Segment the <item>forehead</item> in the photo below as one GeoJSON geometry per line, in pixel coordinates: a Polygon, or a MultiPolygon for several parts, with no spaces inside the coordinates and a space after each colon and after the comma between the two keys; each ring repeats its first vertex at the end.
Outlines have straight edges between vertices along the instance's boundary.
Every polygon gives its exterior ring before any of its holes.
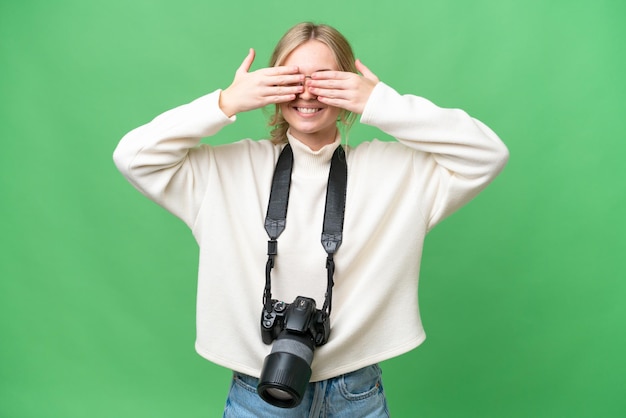
{"type": "Polygon", "coordinates": [[[300,72],[304,74],[309,74],[316,71],[325,70],[339,70],[334,54],[326,44],[316,40],[309,40],[296,48],[288,55],[283,65],[295,65],[300,67],[300,72]]]}

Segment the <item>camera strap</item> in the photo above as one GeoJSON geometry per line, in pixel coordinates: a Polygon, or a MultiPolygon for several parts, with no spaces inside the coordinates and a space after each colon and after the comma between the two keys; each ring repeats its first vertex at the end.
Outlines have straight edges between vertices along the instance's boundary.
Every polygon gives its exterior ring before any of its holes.
{"type": "MultiPolygon", "coordinates": [[[[347,179],[347,168],[345,152],[341,145],[335,149],[332,157],[327,186],[325,208],[321,238],[322,245],[327,254],[326,268],[327,272],[327,286],[324,304],[322,310],[330,317],[332,301],[332,292],[335,267],[333,256],[341,245],[345,210],[347,179]]],[[[268,260],[266,266],[266,281],[263,302],[267,311],[271,311],[271,273],[277,253],[277,239],[286,227],[286,220],[293,163],[293,151],[288,143],[283,149],[276,165],[273,177],[265,224],[266,231],[270,239],[268,243],[268,260]]]]}

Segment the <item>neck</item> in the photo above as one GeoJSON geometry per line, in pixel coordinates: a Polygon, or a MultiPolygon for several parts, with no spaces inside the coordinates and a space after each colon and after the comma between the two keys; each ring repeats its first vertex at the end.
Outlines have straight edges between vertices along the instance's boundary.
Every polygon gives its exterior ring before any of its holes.
{"type": "Polygon", "coordinates": [[[317,132],[309,134],[299,132],[295,135],[290,132],[291,135],[302,143],[307,146],[313,151],[318,151],[322,148],[327,145],[332,144],[336,141],[338,133],[338,129],[335,125],[324,132],[317,132]]]}
{"type": "Polygon", "coordinates": [[[288,140],[292,147],[294,158],[294,167],[293,175],[300,177],[326,177],[328,174],[329,165],[334,151],[339,144],[341,139],[338,135],[335,141],[330,144],[322,146],[319,150],[314,150],[308,145],[304,143],[290,134],[288,134],[288,140]]]}

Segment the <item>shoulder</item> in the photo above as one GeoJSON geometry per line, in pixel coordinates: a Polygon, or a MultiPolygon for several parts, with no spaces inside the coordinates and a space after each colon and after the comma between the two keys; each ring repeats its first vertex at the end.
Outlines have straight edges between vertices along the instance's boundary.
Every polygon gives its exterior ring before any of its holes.
{"type": "Polygon", "coordinates": [[[202,146],[208,148],[215,156],[226,157],[234,154],[241,157],[243,153],[248,153],[251,155],[259,155],[272,154],[282,149],[282,145],[277,145],[266,139],[260,140],[255,140],[247,138],[227,143],[216,145],[207,145],[203,144],[202,146]]]}
{"type": "Polygon", "coordinates": [[[212,160],[216,167],[220,167],[223,169],[228,169],[237,167],[241,168],[244,164],[253,167],[274,166],[283,145],[273,143],[269,140],[261,140],[243,139],[234,142],[218,145],[202,145],[200,151],[208,154],[208,158],[212,160]]]}
{"type": "Polygon", "coordinates": [[[432,169],[433,160],[431,155],[407,146],[396,140],[384,141],[377,139],[360,143],[353,147],[349,147],[347,152],[348,158],[348,165],[353,171],[370,175],[376,175],[395,176],[411,175],[424,170],[428,171],[432,169]]]}
{"type": "Polygon", "coordinates": [[[356,160],[361,159],[373,158],[378,159],[410,159],[415,157],[416,152],[413,148],[408,147],[396,140],[388,140],[372,139],[372,140],[361,142],[354,146],[349,147],[347,153],[352,158],[356,160]]]}

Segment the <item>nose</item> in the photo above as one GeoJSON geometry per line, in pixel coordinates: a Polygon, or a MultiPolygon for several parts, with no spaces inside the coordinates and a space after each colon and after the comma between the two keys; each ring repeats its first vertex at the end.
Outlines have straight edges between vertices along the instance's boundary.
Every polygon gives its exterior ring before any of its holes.
{"type": "Polygon", "coordinates": [[[317,97],[310,92],[308,86],[307,88],[306,80],[311,78],[311,76],[305,76],[305,80],[303,84],[303,92],[298,96],[303,100],[315,100],[317,97]]]}

